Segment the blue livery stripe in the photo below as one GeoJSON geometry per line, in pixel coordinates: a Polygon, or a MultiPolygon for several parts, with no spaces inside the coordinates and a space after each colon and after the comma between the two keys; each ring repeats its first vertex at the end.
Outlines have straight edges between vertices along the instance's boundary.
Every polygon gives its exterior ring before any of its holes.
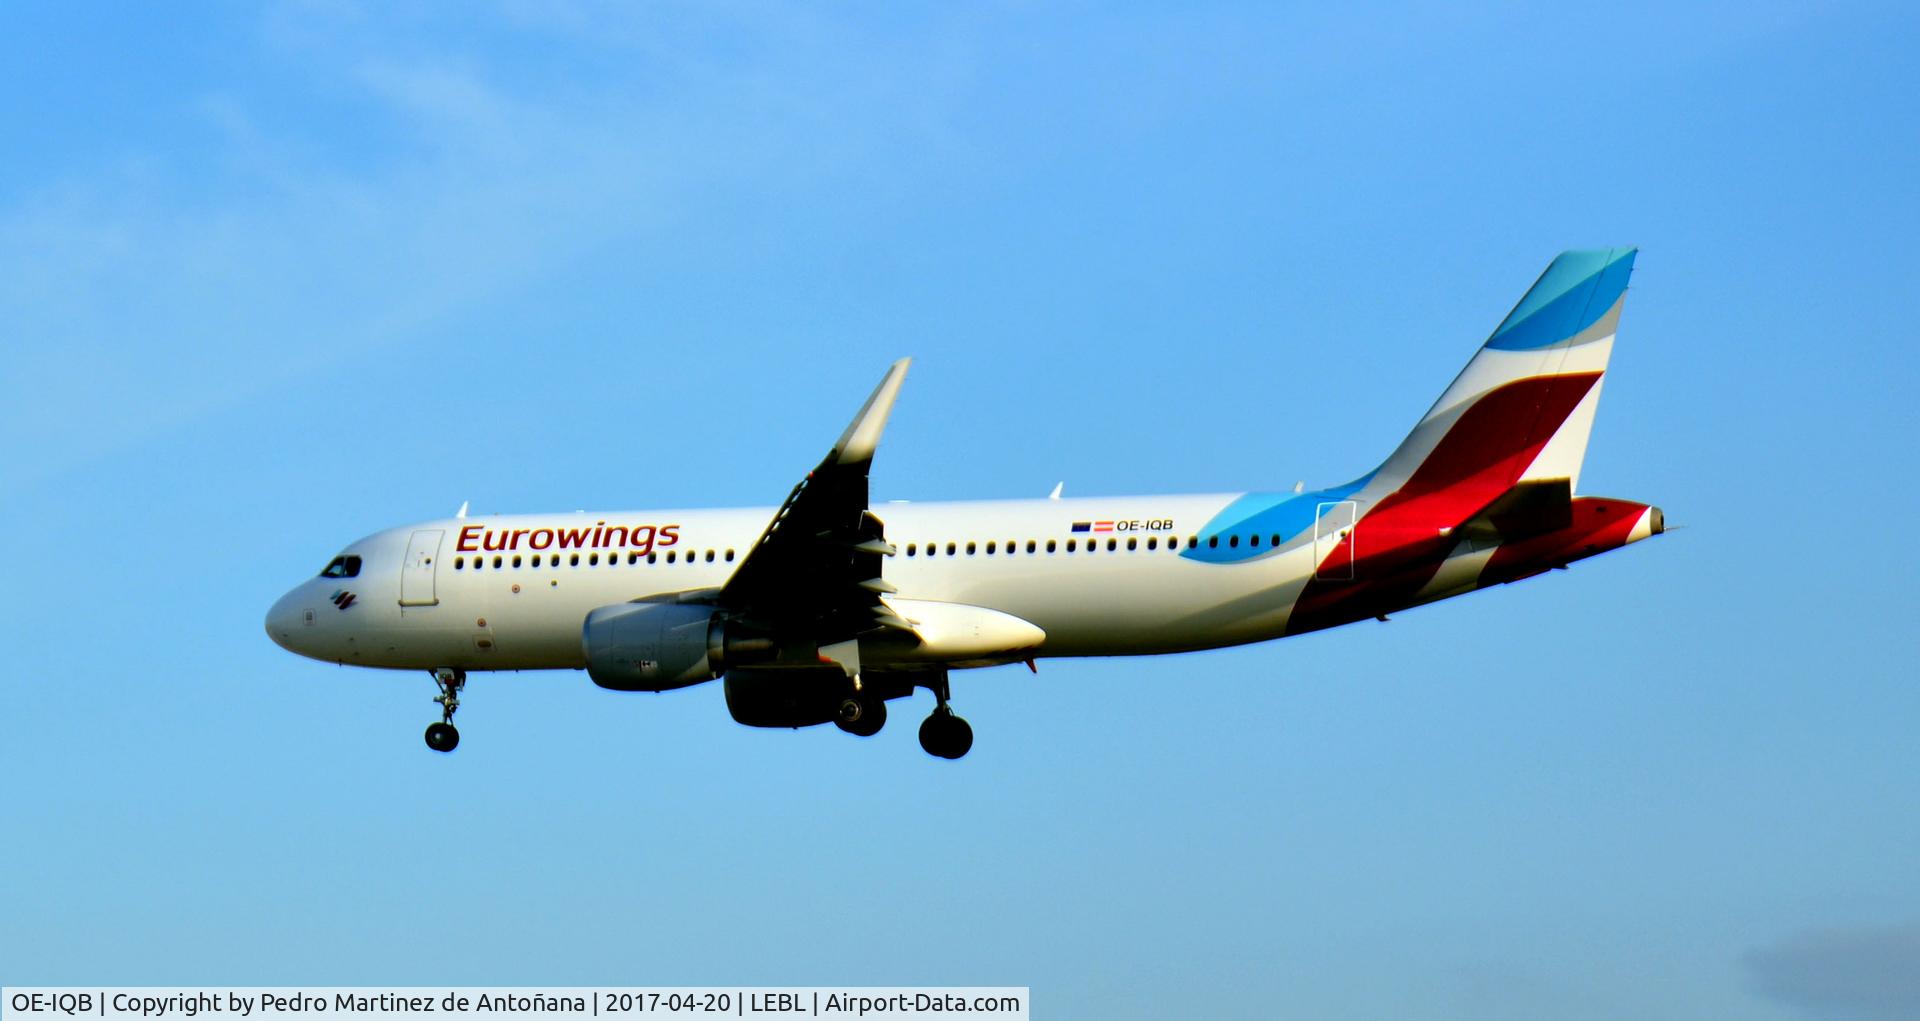
{"type": "Polygon", "coordinates": [[[1243,561],[1274,552],[1272,545],[1231,547],[1225,543],[1210,548],[1206,544],[1208,539],[1218,536],[1239,535],[1259,535],[1265,538],[1278,537],[1282,545],[1311,528],[1321,513],[1321,505],[1345,500],[1362,489],[1375,475],[1371,473],[1341,486],[1301,493],[1249,493],[1239,497],[1212,518],[1198,534],[1200,545],[1181,551],[1181,557],[1208,563],[1227,563],[1243,561]]]}
{"type": "Polygon", "coordinates": [[[1598,320],[1617,302],[1627,286],[1637,248],[1568,251],[1557,257],[1494,333],[1485,347],[1501,350],[1535,350],[1568,340],[1598,320]]]}

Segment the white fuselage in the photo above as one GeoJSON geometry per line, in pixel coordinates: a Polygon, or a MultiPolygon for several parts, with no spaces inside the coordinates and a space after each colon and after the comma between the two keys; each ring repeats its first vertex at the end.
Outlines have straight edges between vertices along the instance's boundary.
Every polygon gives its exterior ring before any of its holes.
{"type": "MultiPolygon", "coordinates": [[[[721,587],[765,529],[775,511],[763,508],[481,517],[432,521],[383,531],[353,543],[342,554],[361,558],[355,576],[312,578],[285,595],[269,613],[268,630],[279,644],[316,659],[376,667],[516,670],[584,667],[581,626],[591,610],[650,596],[721,587]]],[[[1273,536],[1260,536],[1261,554],[1226,565],[1182,557],[1206,523],[1240,494],[883,504],[875,509],[897,554],[884,560],[883,578],[905,599],[968,604],[1008,613],[1045,631],[1037,656],[1127,655],[1180,651],[1269,639],[1284,633],[1288,608],[1315,568],[1315,541],[1311,530],[1271,548],[1273,536]]],[[[1215,542],[1253,543],[1253,536],[1217,536],[1215,542]]]]}

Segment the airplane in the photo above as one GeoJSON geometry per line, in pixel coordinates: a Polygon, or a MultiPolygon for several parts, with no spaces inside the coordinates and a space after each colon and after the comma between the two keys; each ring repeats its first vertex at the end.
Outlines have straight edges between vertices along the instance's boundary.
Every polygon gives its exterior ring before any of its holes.
{"type": "Polygon", "coordinates": [[[466,516],[386,529],[352,543],[274,604],[264,623],[273,642],[323,662],[431,673],[442,717],[425,730],[426,745],[444,754],[460,742],[453,720],[469,671],[582,670],[603,689],[660,692],[720,680],[731,717],[748,727],[797,728],[831,723],[858,737],[880,732],[890,702],[929,688],[937,705],[918,730],[927,754],[957,760],[973,746],[972,728],[950,705],[951,672],[1059,657],[1157,655],[1261,642],[1348,624],[1540,574],[1665,532],[1663,510],[1639,501],[1574,495],[1637,249],[1570,250],[1556,257],[1402,443],[1375,469],[1330,489],[1196,495],[1066,498],[873,504],[868,472],[910,363],[895,362],[824,458],[776,508],[466,516]]]}

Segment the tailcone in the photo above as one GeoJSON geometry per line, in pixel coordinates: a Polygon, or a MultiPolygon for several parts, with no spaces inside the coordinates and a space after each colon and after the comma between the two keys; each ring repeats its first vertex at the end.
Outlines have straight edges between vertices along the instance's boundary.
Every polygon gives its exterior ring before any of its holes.
{"type": "Polygon", "coordinates": [[[1663,534],[1666,529],[1663,509],[1648,504],[1625,539],[1623,544],[1635,542],[1656,535],[1663,534]]]}

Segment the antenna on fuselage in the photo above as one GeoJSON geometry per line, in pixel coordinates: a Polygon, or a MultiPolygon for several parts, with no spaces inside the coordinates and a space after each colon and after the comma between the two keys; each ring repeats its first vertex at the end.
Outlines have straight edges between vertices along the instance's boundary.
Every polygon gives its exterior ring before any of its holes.
{"type": "Polygon", "coordinates": [[[1064,480],[1057,483],[1049,495],[1047,499],[1056,501],[1061,499],[1064,485],[1064,480]]]}
{"type": "Polygon", "coordinates": [[[463,501],[455,515],[455,519],[466,519],[470,501],[463,501]]]}
{"type": "Polygon", "coordinates": [[[1304,480],[1298,480],[1291,491],[1295,494],[1301,494],[1304,489],[1304,480]]]}

